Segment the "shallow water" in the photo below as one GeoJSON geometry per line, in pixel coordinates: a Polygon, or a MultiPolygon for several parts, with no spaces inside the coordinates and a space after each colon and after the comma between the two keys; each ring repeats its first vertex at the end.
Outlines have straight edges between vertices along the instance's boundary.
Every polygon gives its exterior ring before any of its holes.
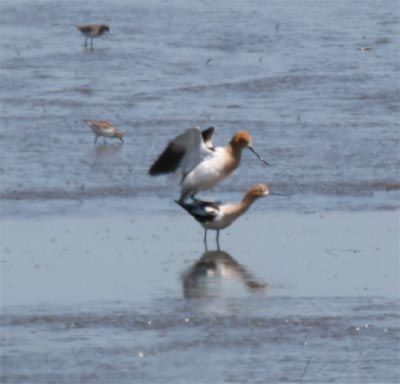
{"type": "Polygon", "coordinates": [[[155,303],[155,308],[138,310],[128,303],[102,304],[101,308],[85,308],[78,312],[64,308],[42,309],[34,314],[22,311],[15,315],[3,316],[3,329],[7,335],[3,345],[9,353],[3,359],[3,382],[34,383],[52,382],[67,383],[75,382],[84,383],[166,383],[281,382],[394,383],[398,381],[398,320],[393,310],[393,302],[374,299],[326,299],[322,312],[318,311],[319,302],[308,299],[274,298],[263,304],[259,301],[246,303],[246,311],[239,310],[244,301],[231,299],[228,313],[210,312],[202,301],[188,303],[170,300],[155,303]],[[291,307],[290,314],[280,311],[286,307],[291,307]],[[269,309],[259,310],[260,304],[269,309]]]}
{"type": "Polygon", "coordinates": [[[211,193],[217,197],[240,193],[257,182],[267,182],[276,189],[301,196],[284,202],[287,210],[309,210],[310,199],[318,209],[392,209],[398,206],[399,170],[399,75],[399,6],[397,1],[333,1],[309,1],[305,4],[297,1],[206,2],[123,1],[94,3],[79,1],[22,1],[1,2],[1,59],[2,141],[1,190],[3,198],[11,203],[16,199],[87,199],[105,196],[121,197],[156,196],[175,198],[178,193],[177,181],[147,177],[147,170],[169,139],[191,126],[215,126],[217,130],[216,143],[223,146],[236,130],[247,129],[252,133],[255,148],[274,166],[265,168],[250,152],[244,155],[242,167],[229,179],[211,193]],[[101,119],[113,121],[126,135],[126,144],[94,147],[91,131],[83,123],[83,119],[101,119]],[[96,21],[109,22],[113,34],[95,41],[94,51],[82,49],[83,39],[73,25],[96,21]]]}
{"type": "Polygon", "coordinates": [[[399,245],[396,241],[399,228],[398,215],[394,212],[363,212],[296,215],[278,213],[267,215],[249,215],[221,235],[221,250],[216,250],[213,235],[209,239],[209,251],[203,249],[201,229],[187,216],[166,214],[148,215],[113,214],[40,216],[32,219],[8,219],[3,222],[1,263],[2,269],[2,383],[78,382],[83,383],[136,382],[143,383],[298,382],[302,382],[391,383],[399,380],[399,245]]]}
{"type": "Polygon", "coordinates": [[[276,382],[395,383],[399,381],[399,162],[399,26],[397,1],[218,1],[43,1],[0,1],[1,43],[1,186],[1,366],[1,383],[253,383],[276,382]],[[256,203],[249,213],[221,235],[221,250],[215,250],[213,234],[205,251],[200,227],[173,203],[179,192],[177,178],[150,178],[146,171],[170,138],[193,125],[217,127],[216,144],[224,145],[236,130],[247,129],[252,134],[255,149],[273,165],[265,168],[250,152],[243,154],[242,165],[233,176],[206,195],[226,201],[237,201],[251,184],[267,181],[273,191],[288,193],[286,197],[269,197],[256,203]],[[102,119],[114,122],[125,134],[125,143],[94,144],[84,119],[102,119]],[[86,50],[74,24],[109,22],[113,34],[95,41],[94,50],[86,50]]]}

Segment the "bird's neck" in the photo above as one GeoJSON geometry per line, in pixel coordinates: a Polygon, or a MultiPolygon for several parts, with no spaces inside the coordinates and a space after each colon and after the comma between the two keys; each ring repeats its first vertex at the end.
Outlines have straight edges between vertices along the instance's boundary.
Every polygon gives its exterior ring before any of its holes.
{"type": "Polygon", "coordinates": [[[234,212],[236,216],[239,216],[243,214],[249,209],[251,205],[254,200],[244,199],[243,200],[236,204],[235,205],[233,209],[234,212]]]}
{"type": "Polygon", "coordinates": [[[238,145],[235,142],[231,141],[226,148],[229,157],[229,161],[231,164],[233,169],[234,169],[239,165],[241,158],[241,154],[242,148],[238,145]]]}
{"type": "Polygon", "coordinates": [[[240,159],[241,152],[243,148],[243,146],[238,143],[235,139],[232,139],[228,145],[228,151],[230,151],[234,157],[235,156],[236,156],[240,159]]]}
{"type": "Polygon", "coordinates": [[[251,205],[244,203],[243,201],[238,203],[232,204],[228,204],[224,206],[223,210],[224,214],[224,218],[229,224],[231,223],[237,218],[246,212],[250,206],[251,205]]]}
{"type": "Polygon", "coordinates": [[[246,194],[243,198],[241,202],[239,203],[247,210],[257,198],[253,195],[249,194],[246,194]]]}

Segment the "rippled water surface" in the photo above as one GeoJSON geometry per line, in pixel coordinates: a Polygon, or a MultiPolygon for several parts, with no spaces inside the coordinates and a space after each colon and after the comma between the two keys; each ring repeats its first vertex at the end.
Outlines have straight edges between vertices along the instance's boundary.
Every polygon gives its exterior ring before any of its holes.
{"type": "Polygon", "coordinates": [[[24,350],[24,355],[9,354],[3,361],[8,376],[3,377],[4,382],[38,383],[51,382],[107,383],[111,382],[126,383],[219,383],[230,382],[235,383],[282,382],[395,383],[398,379],[396,342],[399,343],[396,321],[392,312],[393,303],[379,300],[352,300],[328,299],[324,308],[329,314],[318,311],[318,304],[309,299],[297,300],[283,298],[270,300],[267,311],[258,309],[259,302],[247,304],[245,313],[235,312],[235,307],[240,307],[240,300],[233,300],[218,309],[222,313],[203,314],[205,304],[201,301],[187,305],[172,301],[160,302],[158,311],[135,310],[116,304],[107,306],[103,304],[101,309],[84,309],[78,313],[58,308],[55,314],[43,308],[43,313],[23,313],[3,316],[3,327],[7,334],[6,343],[24,350]],[[290,314],[281,312],[282,307],[291,307],[290,314]],[[295,313],[300,307],[302,315],[295,313]]]}
{"type": "Polygon", "coordinates": [[[199,383],[217,383],[302,382],[323,383],[396,383],[399,378],[399,276],[398,215],[394,212],[375,212],[296,215],[284,214],[250,215],[221,234],[221,250],[216,249],[213,235],[209,239],[209,250],[204,249],[200,228],[188,217],[181,215],[124,215],[107,211],[94,216],[44,215],[27,220],[17,218],[3,222],[0,265],[2,270],[1,357],[1,381],[5,383],[199,383]]]}
{"type": "Polygon", "coordinates": [[[287,208],[308,210],[308,195],[315,204],[326,209],[360,209],[393,208],[398,206],[399,174],[399,61],[399,6],[397,1],[259,1],[247,2],[123,1],[20,1],[1,2],[1,62],[2,140],[1,189],[4,199],[85,199],[104,196],[162,196],[169,199],[177,195],[179,189],[162,178],[153,179],[147,176],[148,168],[170,138],[193,125],[217,127],[216,145],[224,145],[237,130],[246,129],[252,134],[255,148],[274,166],[266,168],[248,153],[244,156],[242,167],[213,193],[241,192],[254,183],[267,182],[276,188],[302,196],[284,203],[287,208]],[[115,123],[126,135],[126,145],[94,146],[90,129],[82,123],[84,119],[104,119],[115,123]],[[113,34],[95,41],[94,51],[82,49],[83,39],[73,25],[89,22],[108,22],[113,34]]]}

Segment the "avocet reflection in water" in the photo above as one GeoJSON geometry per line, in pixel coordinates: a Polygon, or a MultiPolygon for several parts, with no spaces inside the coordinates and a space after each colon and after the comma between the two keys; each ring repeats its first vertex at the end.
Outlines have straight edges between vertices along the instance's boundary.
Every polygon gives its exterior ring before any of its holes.
{"type": "Polygon", "coordinates": [[[252,294],[258,295],[264,298],[267,294],[268,288],[268,284],[256,277],[227,252],[220,250],[214,250],[210,251],[206,250],[196,262],[186,271],[182,274],[183,290],[183,294],[186,299],[192,299],[196,298],[205,299],[215,299],[225,297],[232,297],[239,286],[252,294]]]}

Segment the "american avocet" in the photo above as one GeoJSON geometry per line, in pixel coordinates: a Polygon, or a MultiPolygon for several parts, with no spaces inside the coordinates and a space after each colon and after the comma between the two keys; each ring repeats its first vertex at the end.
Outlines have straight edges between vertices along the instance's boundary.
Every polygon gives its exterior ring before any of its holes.
{"type": "Polygon", "coordinates": [[[247,211],[253,202],[259,198],[269,195],[270,193],[268,185],[258,184],[248,190],[241,201],[237,203],[232,203],[224,204],[216,202],[212,202],[197,200],[189,203],[177,201],[176,202],[198,221],[205,228],[204,238],[204,242],[207,247],[207,230],[213,230],[217,231],[216,241],[219,247],[219,236],[220,230],[224,229],[232,224],[236,219],[247,211]]]}
{"type": "Polygon", "coordinates": [[[242,149],[247,148],[251,150],[261,161],[268,165],[268,163],[253,149],[251,136],[248,132],[244,131],[237,132],[226,147],[212,147],[211,138],[214,132],[212,127],[205,131],[201,132],[200,128],[196,127],[188,130],[171,141],[163,152],[151,167],[149,171],[149,175],[157,175],[172,172],[180,168],[183,174],[181,181],[181,193],[179,201],[182,202],[191,196],[192,200],[198,191],[210,189],[228,176],[238,167],[240,162],[242,149]]]}
{"type": "Polygon", "coordinates": [[[90,46],[93,47],[93,39],[101,36],[106,32],[107,32],[111,33],[109,25],[105,24],[93,24],[89,25],[77,25],[76,27],[85,37],[85,45],[83,46],[87,47],[87,40],[90,39],[90,46]]]}
{"type": "Polygon", "coordinates": [[[90,126],[92,130],[95,135],[95,138],[94,143],[96,144],[99,137],[103,135],[104,141],[106,137],[111,138],[116,138],[120,139],[121,142],[123,142],[123,133],[115,127],[110,123],[106,121],[87,120],[83,121],[89,126],[90,126]]]}

